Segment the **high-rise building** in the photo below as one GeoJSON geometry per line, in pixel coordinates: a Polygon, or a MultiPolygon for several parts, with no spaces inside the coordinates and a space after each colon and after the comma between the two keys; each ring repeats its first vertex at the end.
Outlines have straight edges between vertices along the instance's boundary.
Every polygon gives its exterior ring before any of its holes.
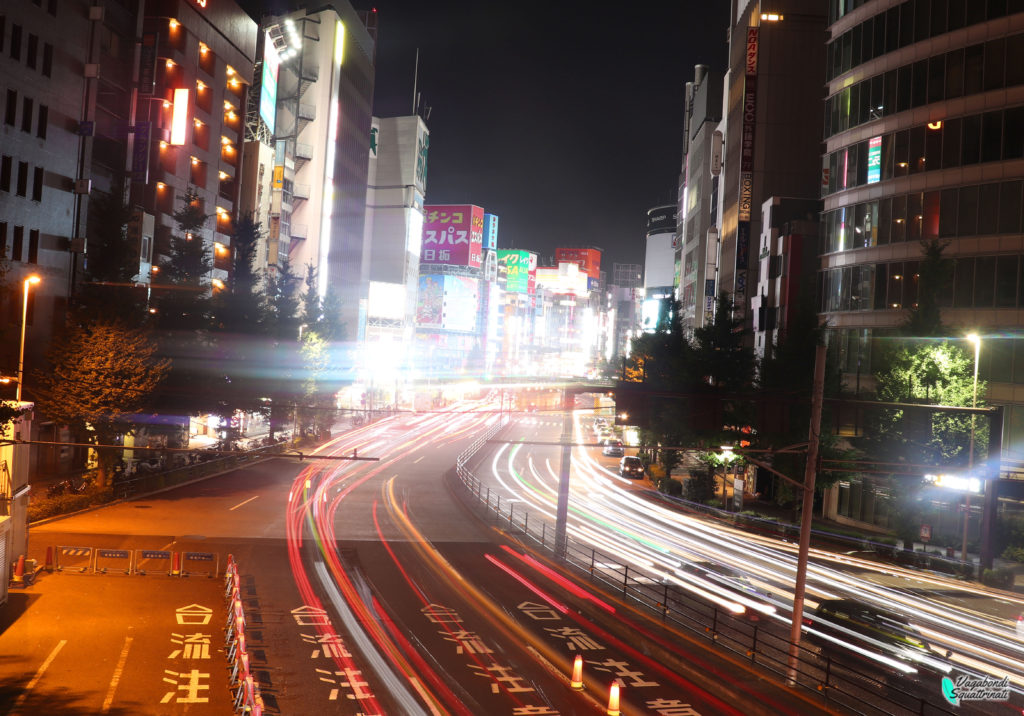
{"type": "Polygon", "coordinates": [[[391,354],[406,350],[412,343],[415,319],[429,143],[429,133],[424,122],[418,115],[374,119],[371,132],[365,231],[369,234],[369,293],[366,334],[366,340],[386,340],[394,344],[391,354]]]}
{"type": "Polygon", "coordinates": [[[759,207],[767,197],[817,198],[821,173],[821,89],[824,78],[825,5],[819,0],[780,0],[770,3],[742,0],[734,5],[730,28],[729,69],[726,77],[724,162],[719,191],[722,207],[716,292],[730,294],[735,304],[735,315],[750,325],[749,302],[757,281],[757,241],[761,232],[759,207]]]}
{"type": "MultiPolygon", "coordinates": [[[[205,6],[186,0],[150,0],[145,3],[139,45],[135,118],[130,137],[130,204],[138,209],[132,230],[140,236],[140,282],[150,282],[152,268],[169,255],[170,240],[177,227],[173,214],[181,208],[183,196],[194,191],[201,209],[211,217],[199,233],[215,262],[208,281],[228,279],[230,264],[230,248],[237,208],[247,94],[251,85],[256,48],[256,24],[233,0],[205,6]]],[[[122,41],[134,41],[134,34],[122,41]]]]}
{"type": "Polygon", "coordinates": [[[655,330],[659,315],[666,315],[667,304],[674,299],[676,280],[675,246],[677,242],[677,207],[673,205],[664,205],[651,208],[647,211],[646,222],[645,262],[643,275],[645,299],[644,303],[645,311],[643,316],[644,330],[655,330]]]}
{"type": "Polygon", "coordinates": [[[684,117],[683,165],[679,185],[675,242],[676,299],[681,303],[681,324],[689,331],[701,326],[713,316],[719,241],[719,192],[724,138],[717,126],[722,118],[723,92],[723,74],[697,64],[693,81],[686,84],[686,107],[684,117]]]}
{"type": "Polygon", "coordinates": [[[1024,445],[1024,408],[1015,385],[1024,381],[1024,344],[1019,340],[1024,294],[1022,212],[1024,180],[1024,9],[1019,2],[898,2],[830,3],[825,120],[826,152],[823,159],[822,314],[829,324],[843,370],[870,372],[873,340],[899,325],[916,302],[923,241],[949,242],[942,255],[953,262],[951,285],[939,294],[944,324],[982,335],[981,371],[989,382],[989,400],[1008,405],[1003,445],[1019,452],[1024,445]]]}
{"type": "Polygon", "coordinates": [[[376,13],[357,13],[346,0],[333,0],[289,13],[265,18],[262,25],[280,61],[277,70],[274,127],[274,156],[268,224],[267,262],[287,254],[293,274],[304,275],[308,264],[317,270],[319,296],[326,297],[329,287],[337,293],[348,340],[358,340],[364,336],[370,279],[370,235],[364,231],[374,81],[376,13]]]}

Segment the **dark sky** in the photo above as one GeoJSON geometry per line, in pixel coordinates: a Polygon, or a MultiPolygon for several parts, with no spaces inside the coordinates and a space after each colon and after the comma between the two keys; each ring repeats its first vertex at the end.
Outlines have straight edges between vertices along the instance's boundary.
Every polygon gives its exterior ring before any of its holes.
{"type": "Polygon", "coordinates": [[[461,3],[430,0],[380,0],[375,6],[353,1],[357,9],[377,8],[379,27],[374,114],[381,117],[411,114],[415,57],[419,47],[419,88],[423,105],[431,108],[427,123],[431,133],[427,203],[475,203],[500,216],[499,245],[551,254],[558,245],[593,245],[605,250],[602,268],[610,272],[612,262],[643,263],[645,211],[656,204],[674,203],[680,166],[684,88],[698,62],[724,69],[729,5],[723,0],[680,0],[622,5],[557,0],[546,4],[481,1],[461,3]]]}

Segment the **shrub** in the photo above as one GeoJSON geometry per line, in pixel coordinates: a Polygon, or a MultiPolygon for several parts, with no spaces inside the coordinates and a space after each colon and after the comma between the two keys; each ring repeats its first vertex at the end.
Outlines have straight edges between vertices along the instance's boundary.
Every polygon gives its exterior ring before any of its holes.
{"type": "Polygon", "coordinates": [[[66,514],[81,510],[93,505],[109,502],[113,499],[113,492],[110,488],[103,490],[91,490],[82,494],[67,494],[52,496],[33,497],[30,501],[27,512],[29,523],[62,514],[66,514]]]}
{"type": "Polygon", "coordinates": [[[1013,569],[1006,567],[992,569],[984,569],[981,576],[981,582],[987,586],[1002,589],[1011,589],[1014,583],[1014,573],[1013,569]]]}
{"type": "Polygon", "coordinates": [[[659,491],[671,496],[681,497],[683,493],[683,486],[681,482],[670,477],[666,477],[659,478],[657,485],[659,491]]]}
{"type": "Polygon", "coordinates": [[[1016,546],[1009,546],[1002,552],[1002,558],[1011,561],[1024,563],[1024,547],[1016,546]]]}

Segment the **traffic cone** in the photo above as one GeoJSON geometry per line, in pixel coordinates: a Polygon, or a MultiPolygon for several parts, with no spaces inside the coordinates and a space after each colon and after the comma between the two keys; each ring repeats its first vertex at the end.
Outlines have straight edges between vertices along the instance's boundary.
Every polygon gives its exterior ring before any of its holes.
{"type": "Polygon", "coordinates": [[[571,688],[575,690],[583,690],[582,672],[583,660],[582,655],[576,655],[573,666],[571,680],[571,688]]]}
{"type": "Polygon", "coordinates": [[[54,555],[52,546],[48,546],[46,552],[45,561],[44,566],[45,570],[52,573],[54,569],[54,565],[53,558],[54,555]]]}
{"type": "Polygon", "coordinates": [[[18,558],[12,579],[12,583],[15,585],[24,585],[24,578],[25,560],[24,555],[20,555],[18,558]]]}
{"type": "Polygon", "coordinates": [[[620,716],[620,685],[618,679],[611,684],[609,696],[608,707],[606,712],[608,716],[620,716]]]}
{"type": "Polygon", "coordinates": [[[173,555],[172,565],[171,576],[180,576],[181,572],[180,565],[180,552],[174,552],[173,555]]]}

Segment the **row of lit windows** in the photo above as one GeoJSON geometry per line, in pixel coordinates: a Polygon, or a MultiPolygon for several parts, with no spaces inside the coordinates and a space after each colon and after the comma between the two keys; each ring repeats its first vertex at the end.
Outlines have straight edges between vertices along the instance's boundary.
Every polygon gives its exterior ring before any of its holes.
{"type": "MultiPolygon", "coordinates": [[[[827,51],[827,79],[831,79],[863,63],[911,44],[989,20],[1024,11],[1024,0],[907,0],[856,25],[829,44],[827,51]]],[[[863,0],[832,0],[830,4],[830,24],[850,10],[861,5],[863,0]]]]}
{"type": "MultiPolygon", "coordinates": [[[[920,263],[915,261],[850,266],[824,271],[822,275],[822,297],[821,308],[822,312],[908,309],[916,306],[918,300],[920,263]]],[[[950,258],[950,270],[947,283],[939,287],[936,296],[939,306],[945,308],[984,309],[1024,307],[1024,283],[1021,273],[1022,256],[1015,255],[950,258]]]]}
{"type": "Polygon", "coordinates": [[[1000,38],[926,58],[869,78],[845,88],[826,100],[824,120],[826,137],[885,116],[933,103],[1024,84],[1024,33],[1005,38],[1000,38]]]}
{"type": "Polygon", "coordinates": [[[1024,181],[1011,180],[1003,182],[964,186],[926,192],[918,192],[890,197],[825,212],[822,217],[823,233],[822,246],[823,254],[895,243],[943,238],[1019,234],[1022,230],[1022,212],[1024,181]]]}
{"type": "Polygon", "coordinates": [[[935,122],[871,138],[829,154],[827,183],[823,182],[823,195],[906,175],[989,162],[1024,158],[1024,107],[1019,106],[975,115],[935,122]]]}
{"type": "Polygon", "coordinates": [[[12,22],[9,42],[6,35],[7,25],[6,16],[0,16],[0,53],[5,52],[5,45],[10,58],[18,63],[24,61],[28,69],[39,69],[43,76],[48,77],[52,76],[54,46],[46,42],[40,43],[40,39],[37,35],[30,33],[23,37],[23,29],[21,25],[12,22]]]}

